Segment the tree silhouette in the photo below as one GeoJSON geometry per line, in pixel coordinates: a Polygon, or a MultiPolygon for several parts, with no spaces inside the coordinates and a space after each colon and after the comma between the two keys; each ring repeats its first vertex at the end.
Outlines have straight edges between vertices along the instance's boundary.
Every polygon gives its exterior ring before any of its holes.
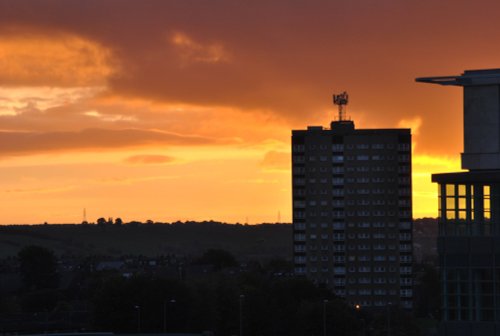
{"type": "Polygon", "coordinates": [[[105,218],[103,217],[101,217],[97,219],[97,225],[100,226],[105,226],[105,225],[107,222],[105,218]]]}
{"type": "Polygon", "coordinates": [[[219,249],[209,249],[195,262],[196,264],[207,265],[212,265],[215,270],[220,270],[225,268],[234,267],[238,266],[238,263],[233,255],[229,252],[225,250],[219,249]]]}
{"type": "Polygon", "coordinates": [[[17,254],[20,262],[20,270],[24,285],[29,290],[35,290],[56,288],[58,284],[58,275],[56,269],[56,259],[52,251],[46,248],[39,246],[31,245],[25,247],[17,254]]]}

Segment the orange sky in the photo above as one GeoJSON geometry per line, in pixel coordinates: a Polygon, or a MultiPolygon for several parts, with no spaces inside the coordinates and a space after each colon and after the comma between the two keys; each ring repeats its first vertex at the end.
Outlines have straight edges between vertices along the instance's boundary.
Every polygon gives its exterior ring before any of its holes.
{"type": "Polygon", "coordinates": [[[414,144],[413,173],[414,193],[414,217],[436,216],[436,186],[430,183],[430,173],[458,170],[462,141],[462,89],[414,83],[414,77],[460,74],[465,69],[500,68],[500,21],[497,17],[500,7],[498,1],[428,0],[411,1],[391,0],[369,1],[301,0],[245,1],[224,0],[202,1],[189,0],[155,1],[103,0],[0,0],[0,223],[80,223],[84,207],[91,222],[100,217],[122,217],[125,221],[150,219],[163,221],[211,219],[232,222],[276,222],[279,212],[283,221],[291,221],[290,131],[312,125],[328,125],[336,110],[331,104],[331,93],[348,90],[351,100],[347,110],[358,128],[412,127],[414,144]]]}

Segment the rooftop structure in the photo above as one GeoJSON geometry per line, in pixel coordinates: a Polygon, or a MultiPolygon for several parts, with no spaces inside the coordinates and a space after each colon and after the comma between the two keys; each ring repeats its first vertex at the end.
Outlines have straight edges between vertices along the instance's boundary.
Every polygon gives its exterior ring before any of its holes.
{"type": "Polygon", "coordinates": [[[464,130],[464,150],[462,154],[462,168],[471,170],[500,169],[500,69],[491,69],[487,70],[471,70],[465,71],[462,75],[454,76],[424,77],[415,79],[418,82],[445,85],[462,86],[464,93],[464,108],[463,112],[464,130]]]}

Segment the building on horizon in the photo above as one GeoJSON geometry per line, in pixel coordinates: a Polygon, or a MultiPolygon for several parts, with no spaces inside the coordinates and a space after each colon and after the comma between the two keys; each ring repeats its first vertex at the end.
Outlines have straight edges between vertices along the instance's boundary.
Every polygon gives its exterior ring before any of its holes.
{"type": "Polygon", "coordinates": [[[329,128],[310,126],[305,130],[292,130],[292,164],[294,264],[295,274],[306,276],[317,284],[324,284],[350,304],[368,308],[382,308],[391,305],[411,309],[413,299],[412,234],[411,129],[356,129],[354,122],[349,120],[340,111],[338,120],[332,122],[329,128]]]}
{"type": "Polygon", "coordinates": [[[464,87],[464,151],[461,155],[462,168],[468,170],[464,172],[433,174],[432,181],[438,183],[439,216],[438,223],[439,227],[438,242],[442,312],[442,319],[439,330],[441,336],[466,336],[478,335],[485,336],[500,335],[500,136],[500,68],[489,70],[469,70],[458,76],[416,78],[417,82],[460,86],[464,87]]]}

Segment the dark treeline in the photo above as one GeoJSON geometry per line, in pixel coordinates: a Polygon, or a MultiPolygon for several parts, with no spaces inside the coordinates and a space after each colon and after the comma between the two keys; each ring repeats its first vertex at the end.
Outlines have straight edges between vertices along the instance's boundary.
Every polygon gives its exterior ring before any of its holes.
{"type": "MultiPolygon", "coordinates": [[[[420,329],[414,316],[394,307],[376,312],[349,306],[326,288],[319,287],[304,278],[296,278],[290,275],[291,264],[284,260],[248,263],[244,269],[228,251],[210,249],[190,263],[204,270],[196,276],[186,277],[183,272],[170,276],[139,271],[134,274],[125,273],[121,270],[96,270],[91,259],[82,259],[69,283],[57,269],[58,260],[52,251],[39,246],[29,246],[22,249],[18,255],[22,286],[19,290],[9,293],[4,293],[0,299],[0,327],[3,332],[37,332],[85,330],[124,333],[146,332],[193,333],[207,332],[216,335],[238,335],[241,327],[244,335],[324,335],[371,335],[421,335],[420,329]]],[[[437,279],[433,270],[421,270],[426,286],[421,286],[421,302],[417,302],[417,315],[426,317],[437,310],[438,296],[435,292],[437,279]]]]}

